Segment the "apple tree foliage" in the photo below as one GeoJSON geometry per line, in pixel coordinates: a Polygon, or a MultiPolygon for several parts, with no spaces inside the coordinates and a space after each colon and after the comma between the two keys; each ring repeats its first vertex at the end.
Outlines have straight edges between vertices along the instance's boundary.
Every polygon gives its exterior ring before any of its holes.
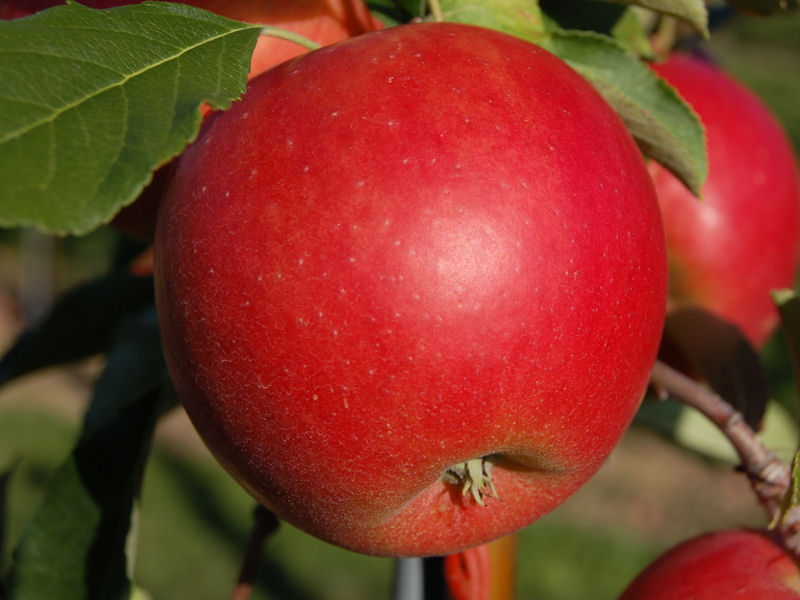
{"type": "MultiPolygon", "coordinates": [[[[190,6],[159,1],[96,11],[72,2],[0,26],[0,227],[33,227],[57,235],[82,235],[108,223],[124,207],[132,203],[150,181],[154,171],[178,155],[199,132],[203,102],[223,111],[244,92],[252,49],[260,34],[283,36],[304,44],[290,33],[226,19],[190,6]]],[[[24,333],[0,363],[0,386],[35,370],[105,353],[107,363],[96,384],[78,441],[49,484],[49,489],[15,551],[15,560],[0,590],[13,598],[122,598],[131,596],[129,533],[150,438],[158,417],[176,404],[161,355],[151,278],[136,276],[124,265],[63,295],[41,321],[24,333]]],[[[558,55],[590,81],[620,115],[643,152],[667,167],[691,190],[698,192],[707,171],[702,125],[686,103],[645,65],[653,52],[640,16],[642,9],[674,18],[701,37],[710,35],[703,0],[623,0],[615,3],[586,0],[441,0],[434,16],[422,0],[375,0],[368,5],[388,27],[418,18],[437,18],[493,28],[538,44],[558,55]]],[[[666,337],[681,350],[682,356],[755,425],[760,421],[769,395],[759,358],[738,332],[703,315],[679,314],[667,322],[666,337]],[[731,364],[741,376],[731,380],[731,364]]],[[[800,306],[795,295],[784,291],[777,299],[796,361],[800,346],[800,306]]],[[[786,8],[784,0],[729,0],[739,10],[762,15],[786,8]]],[[[644,410],[640,420],[663,423],[663,414],[644,410]]]]}

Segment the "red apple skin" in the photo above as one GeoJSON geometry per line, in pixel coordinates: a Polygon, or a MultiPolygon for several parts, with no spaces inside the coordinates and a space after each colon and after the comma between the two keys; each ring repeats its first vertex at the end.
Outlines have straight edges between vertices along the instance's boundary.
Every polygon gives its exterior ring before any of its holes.
{"type": "Polygon", "coordinates": [[[702,189],[700,202],[666,170],[656,163],[650,165],[663,214],[670,262],[670,299],[676,306],[695,305],[736,324],[756,347],[762,347],[777,327],[778,316],[770,295],[772,289],[793,287],[797,273],[800,238],[800,187],[797,168],[791,145],[775,118],[753,94],[718,68],[698,58],[677,54],[654,66],[655,71],[673,85],[695,110],[706,128],[709,165],[708,178],[702,189]]]}
{"type": "Polygon", "coordinates": [[[732,530],[707,534],[680,544],[657,559],[642,572],[621,595],[620,600],[727,600],[739,598],[749,600],[797,600],[800,596],[800,571],[793,557],[766,533],[747,530],[732,530]]]}
{"type": "Polygon", "coordinates": [[[252,80],[246,98],[216,118],[182,157],[159,215],[155,251],[156,296],[166,358],[176,389],[199,432],[221,463],[256,497],[284,519],[318,537],[358,552],[391,557],[447,554],[518,530],[558,505],[596,471],[625,430],[640,402],[656,352],[665,315],[667,271],[663,229],[652,183],[639,152],[616,114],[582,78],[551,54],[524,41],[493,31],[462,24],[412,24],[367,34],[291,60],[252,80]],[[481,506],[442,476],[450,465],[490,455],[497,494],[481,506]]]}
{"type": "MultiPolygon", "coordinates": [[[[189,4],[232,19],[275,26],[294,32],[324,46],[370,31],[382,28],[382,23],[372,16],[365,3],[360,0],[263,0],[183,0],[183,4],[189,4]]],[[[151,243],[154,236],[157,211],[171,172],[171,162],[155,172],[152,181],[142,192],[134,203],[121,209],[111,222],[112,227],[135,239],[151,243]]],[[[306,47],[271,36],[260,36],[252,55],[249,79],[288,59],[307,52],[306,47]]],[[[24,17],[54,6],[64,4],[63,0],[0,0],[0,19],[9,20],[24,17]]],[[[81,0],[82,5],[102,9],[138,3],[137,0],[81,0]]],[[[211,108],[203,105],[204,116],[211,108]]]]}

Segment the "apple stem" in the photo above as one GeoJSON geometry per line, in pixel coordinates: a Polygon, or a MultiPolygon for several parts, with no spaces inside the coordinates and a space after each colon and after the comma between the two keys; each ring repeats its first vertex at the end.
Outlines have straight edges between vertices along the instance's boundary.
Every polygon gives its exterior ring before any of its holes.
{"type": "Polygon", "coordinates": [[[275,37],[292,42],[311,50],[315,50],[321,47],[319,44],[301,35],[279,27],[264,25],[261,30],[260,35],[275,37]]]}
{"type": "Polygon", "coordinates": [[[441,6],[439,0],[428,0],[429,5],[434,22],[443,22],[444,20],[442,11],[441,6]]]}
{"type": "Polygon", "coordinates": [[[664,59],[675,45],[678,31],[678,21],[675,17],[667,16],[662,16],[657,26],[655,31],[651,36],[651,45],[654,55],[659,59],[664,59]]]}
{"type": "Polygon", "coordinates": [[[681,402],[698,410],[720,429],[732,444],[741,461],[741,468],[749,478],[752,487],[759,501],[765,509],[770,519],[775,520],[781,512],[781,503],[790,486],[791,477],[788,465],[767,448],[738,411],[720,396],[684,374],[661,361],[657,360],[651,372],[651,382],[661,397],[671,396],[681,402]]]}
{"type": "Polygon", "coordinates": [[[485,457],[471,459],[448,468],[443,477],[446,482],[462,486],[462,496],[466,496],[469,491],[477,505],[485,506],[484,497],[490,496],[498,498],[491,476],[491,462],[485,457]]]}
{"type": "Polygon", "coordinates": [[[230,600],[246,600],[250,598],[254,583],[260,558],[266,538],[277,530],[279,522],[275,515],[268,509],[259,503],[254,510],[254,522],[238,579],[230,600]]]}

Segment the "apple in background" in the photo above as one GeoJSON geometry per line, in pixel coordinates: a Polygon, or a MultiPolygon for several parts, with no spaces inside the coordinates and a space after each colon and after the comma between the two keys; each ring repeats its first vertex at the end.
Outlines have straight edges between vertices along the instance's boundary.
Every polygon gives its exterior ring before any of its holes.
{"type": "Polygon", "coordinates": [[[642,572],[623,593],[619,600],[727,600],[738,598],[753,600],[800,600],[800,571],[792,555],[766,533],[747,530],[732,530],[704,535],[680,544],[657,559],[642,572]]]}
{"type": "MultiPolygon", "coordinates": [[[[184,2],[236,20],[280,27],[301,35],[323,46],[383,27],[382,23],[371,14],[363,0],[184,0],[184,2]]],[[[251,63],[250,78],[278,64],[308,51],[307,49],[295,43],[268,36],[261,36],[256,45],[251,63]]]]}
{"type": "MultiPolygon", "coordinates": [[[[236,0],[176,0],[236,20],[275,26],[294,32],[324,46],[370,31],[382,28],[381,22],[374,18],[362,0],[236,0]]],[[[171,162],[155,172],[152,181],[142,192],[134,203],[121,209],[110,223],[115,229],[133,238],[148,242],[153,240],[157,210],[171,173],[171,162]]],[[[307,52],[306,48],[292,42],[269,36],[261,36],[257,42],[251,60],[250,78],[288,59],[307,52]]],[[[63,0],[0,0],[0,19],[8,20],[28,16],[44,9],[63,4],[63,0]]],[[[86,6],[100,9],[139,3],[135,0],[79,0],[86,6]]],[[[208,108],[204,106],[204,115],[208,113],[208,108]]]]}
{"type": "Polygon", "coordinates": [[[709,164],[709,173],[699,201],[672,175],[655,162],[650,165],[664,219],[670,263],[670,301],[673,306],[698,306],[738,326],[755,347],[761,347],[775,330],[779,319],[769,292],[776,288],[793,287],[797,271],[800,239],[800,187],[797,168],[791,145],[775,118],[753,94],[716,67],[699,58],[675,54],[652,68],[673,85],[698,114],[706,129],[709,164]]]}
{"type": "Polygon", "coordinates": [[[520,39],[479,27],[443,23],[411,24],[368,34],[295,58],[253,79],[243,100],[213,120],[180,160],[159,215],[155,249],[156,300],[168,366],[178,394],[203,439],[230,473],[278,516],[322,539],[362,553],[389,556],[444,555],[521,529],[559,504],[595,473],[627,427],[642,398],[658,346],[666,305],[667,264],[660,212],[645,162],[619,118],[586,81],[558,58],[520,39]]]}
{"type": "Polygon", "coordinates": [[[517,533],[446,556],[443,560],[443,577],[451,600],[513,600],[516,596],[516,581],[518,548],[517,533]]]}
{"type": "MultiPolygon", "coordinates": [[[[382,28],[381,22],[373,17],[363,0],[233,0],[177,0],[182,3],[198,7],[231,19],[283,28],[301,35],[321,45],[327,45],[357,35],[382,28]]],[[[304,53],[307,49],[295,43],[268,36],[261,36],[257,43],[252,57],[250,78],[288,59],[304,53]]],[[[0,19],[16,19],[64,3],[62,0],[0,0],[0,19]]],[[[80,4],[99,9],[139,3],[144,0],[82,0],[80,4]]]]}

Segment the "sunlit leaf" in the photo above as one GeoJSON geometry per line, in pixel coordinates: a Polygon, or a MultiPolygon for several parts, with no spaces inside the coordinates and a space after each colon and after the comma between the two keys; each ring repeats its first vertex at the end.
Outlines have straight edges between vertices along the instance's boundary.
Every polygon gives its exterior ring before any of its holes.
{"type": "Polygon", "coordinates": [[[471,24],[493,29],[532,41],[537,41],[544,33],[544,26],[537,2],[529,0],[441,0],[442,17],[447,21],[471,24]]]}
{"type": "Polygon", "coordinates": [[[675,91],[652,72],[645,63],[609,38],[592,32],[565,31],[552,33],[542,45],[559,56],[590,81],[622,118],[626,126],[644,153],[657,161],[677,176],[690,189],[697,195],[707,175],[707,160],[704,129],[696,114],[675,91]]]}
{"type": "Polygon", "coordinates": [[[158,2],[100,10],[90,9],[77,4],[58,6],[26,18],[0,22],[0,165],[0,226],[34,225],[53,233],[83,233],[111,219],[121,206],[131,203],[149,181],[153,170],[180,152],[197,134],[201,118],[199,107],[204,101],[223,109],[244,92],[250,57],[261,27],[232,21],[187,5],[158,2]]]}
{"type": "Polygon", "coordinates": [[[608,1],[619,2],[649,9],[662,14],[676,17],[683,20],[693,26],[699,33],[705,37],[709,36],[708,25],[708,12],[704,0],[610,0],[608,1]]]}

